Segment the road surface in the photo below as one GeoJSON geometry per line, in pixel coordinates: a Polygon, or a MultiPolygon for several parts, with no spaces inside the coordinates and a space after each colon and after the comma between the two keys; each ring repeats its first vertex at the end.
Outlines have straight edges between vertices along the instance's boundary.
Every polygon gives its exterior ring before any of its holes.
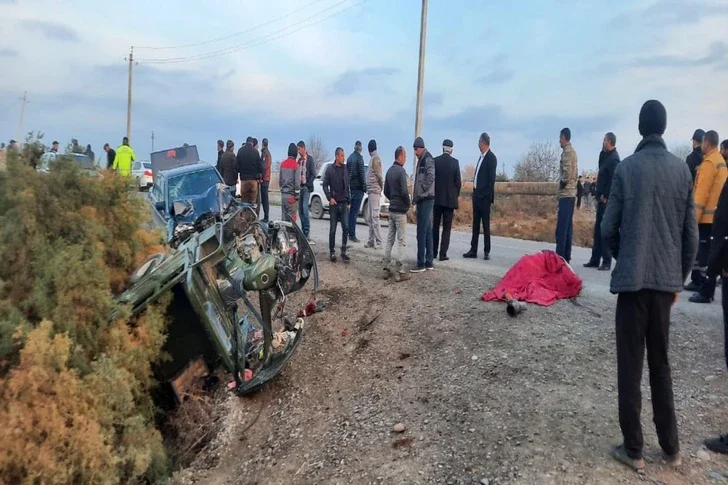
{"type": "MultiPolygon", "coordinates": [[[[502,277],[518,259],[524,255],[538,252],[544,249],[554,249],[554,244],[492,236],[491,260],[483,261],[481,245],[478,259],[465,259],[461,256],[468,251],[470,246],[471,233],[453,229],[448,254],[451,260],[444,262],[435,261],[436,271],[453,271],[458,270],[502,277]]],[[[572,251],[572,266],[584,283],[582,295],[614,300],[616,305],[616,296],[609,293],[610,273],[583,268],[583,264],[590,259],[591,249],[574,247],[572,251]]],[[[681,311],[696,317],[704,315],[708,318],[722,319],[720,299],[721,291],[718,287],[715,301],[708,305],[695,304],[688,301],[691,293],[683,292],[676,308],[678,316],[681,311]]],[[[311,219],[311,238],[324,250],[328,244],[329,219],[327,215],[323,220],[311,219]]],[[[416,226],[409,223],[407,233],[407,243],[406,254],[410,267],[416,263],[416,226]]],[[[360,221],[356,232],[358,238],[363,242],[356,244],[349,244],[351,257],[355,258],[358,251],[378,251],[373,249],[364,249],[364,244],[368,238],[368,227],[360,221]]],[[[388,232],[387,222],[383,220],[382,235],[385,240],[388,232]]],[[[340,246],[340,226],[337,235],[337,254],[340,246]]]]}

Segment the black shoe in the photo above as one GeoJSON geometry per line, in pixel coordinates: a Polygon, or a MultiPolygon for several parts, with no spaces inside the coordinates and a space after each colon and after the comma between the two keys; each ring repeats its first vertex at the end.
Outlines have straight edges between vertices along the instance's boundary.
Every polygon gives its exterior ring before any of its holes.
{"type": "Polygon", "coordinates": [[[591,261],[582,265],[585,268],[599,268],[599,264],[597,262],[593,262],[591,261]]]}
{"type": "Polygon", "coordinates": [[[696,293],[690,297],[689,301],[693,303],[705,304],[709,304],[712,302],[713,298],[707,297],[703,295],[700,293],[696,293]]]}
{"type": "Polygon", "coordinates": [[[490,259],[490,258],[489,254],[484,254],[483,260],[484,259],[485,261],[489,261],[490,259]]]}
{"type": "Polygon", "coordinates": [[[473,259],[477,258],[477,253],[472,251],[466,252],[468,253],[463,254],[463,258],[469,259],[473,259]]]}
{"type": "Polygon", "coordinates": [[[701,289],[701,285],[693,281],[690,282],[690,283],[684,286],[684,290],[687,291],[696,292],[700,290],[701,289]]]}
{"type": "Polygon", "coordinates": [[[335,254],[331,254],[330,256],[330,260],[332,263],[336,263],[337,262],[337,258],[335,254]]]}
{"type": "Polygon", "coordinates": [[[599,265],[598,271],[611,271],[611,266],[609,265],[601,265],[600,267],[599,265]]]}
{"type": "Polygon", "coordinates": [[[353,243],[360,243],[361,241],[357,238],[355,236],[351,236],[350,238],[349,236],[349,241],[353,243]]]}
{"type": "Polygon", "coordinates": [[[344,263],[348,263],[350,262],[350,258],[347,254],[343,254],[342,253],[341,258],[344,263]]]}
{"type": "Polygon", "coordinates": [[[440,255],[439,260],[440,261],[448,261],[450,258],[445,255],[440,255]]]}
{"type": "Polygon", "coordinates": [[[716,438],[705,439],[704,443],[708,450],[718,453],[723,454],[728,454],[728,435],[722,435],[716,438]]]}

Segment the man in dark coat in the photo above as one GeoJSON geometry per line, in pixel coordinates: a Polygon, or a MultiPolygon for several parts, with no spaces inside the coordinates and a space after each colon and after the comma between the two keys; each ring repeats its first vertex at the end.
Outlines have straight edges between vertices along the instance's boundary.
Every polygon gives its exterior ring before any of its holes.
{"type": "Polygon", "coordinates": [[[254,148],[254,137],[248,137],[245,144],[238,150],[237,157],[237,162],[241,187],[241,201],[250,204],[257,204],[258,200],[258,181],[262,180],[265,167],[259,152],[254,148]]]}
{"type": "Polygon", "coordinates": [[[217,167],[218,172],[221,172],[221,159],[223,155],[225,152],[225,146],[223,140],[219,139],[217,142],[217,153],[218,151],[216,169],[217,167]]]}
{"type": "Polygon", "coordinates": [[[106,151],[107,155],[107,167],[105,167],[109,170],[112,169],[115,160],[116,154],[115,150],[112,149],[108,143],[107,142],[104,146],[104,150],[106,151]]]}
{"type": "Polygon", "coordinates": [[[583,265],[586,268],[597,268],[601,271],[611,271],[612,255],[611,250],[608,244],[604,242],[601,233],[601,225],[606,208],[609,195],[611,188],[613,176],[620,159],[619,155],[616,149],[616,136],[611,131],[605,135],[603,142],[603,148],[602,152],[605,156],[600,156],[600,167],[596,185],[595,198],[596,208],[597,206],[596,220],[593,232],[593,245],[591,258],[589,262],[583,265]]]}
{"type": "Polygon", "coordinates": [[[691,172],[693,183],[696,179],[697,169],[703,161],[702,144],[705,133],[705,131],[701,129],[696,129],[692,138],[692,143],[693,151],[686,157],[686,162],[691,172]]]}
{"type": "Polygon", "coordinates": [[[484,235],[484,259],[489,261],[491,248],[490,229],[490,216],[491,206],[494,201],[495,193],[495,183],[497,167],[497,158],[490,148],[490,136],[486,133],[481,133],[478,144],[481,154],[476,164],[472,196],[473,210],[472,239],[470,251],[464,254],[463,258],[477,258],[477,252],[481,221],[484,235]]]}
{"type": "Polygon", "coordinates": [[[356,141],[354,150],[348,158],[346,163],[347,169],[350,179],[350,192],[351,190],[350,208],[348,218],[348,223],[349,241],[355,243],[361,242],[356,236],[356,225],[362,202],[367,187],[366,182],[366,171],[363,156],[361,155],[362,149],[362,145],[361,141],[356,141]]]}
{"type": "Polygon", "coordinates": [[[458,208],[458,201],[461,188],[461,175],[459,161],[451,155],[453,148],[453,142],[447,138],[443,143],[443,154],[434,159],[435,167],[435,199],[433,215],[433,251],[434,257],[439,257],[440,262],[449,260],[447,253],[449,246],[454,210],[458,208]],[[441,220],[443,225],[442,238],[441,244],[439,238],[439,232],[441,220]]]}

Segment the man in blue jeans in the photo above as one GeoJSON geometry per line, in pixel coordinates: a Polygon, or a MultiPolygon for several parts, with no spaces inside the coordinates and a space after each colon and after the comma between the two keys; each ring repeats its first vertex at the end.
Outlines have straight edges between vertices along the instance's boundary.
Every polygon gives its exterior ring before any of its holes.
{"type": "Polygon", "coordinates": [[[301,168],[301,188],[299,202],[299,213],[302,231],[311,244],[309,235],[310,233],[310,226],[309,205],[310,195],[314,189],[313,185],[316,175],[314,159],[307,153],[304,141],[299,141],[297,147],[299,156],[298,161],[301,168]]]}
{"type": "Polygon", "coordinates": [[[433,157],[425,147],[425,143],[421,137],[416,137],[413,146],[416,157],[415,176],[413,192],[413,201],[416,205],[417,215],[417,267],[410,270],[414,274],[434,269],[433,260],[433,216],[435,192],[435,166],[433,157]]]}
{"type": "Polygon", "coordinates": [[[558,210],[556,232],[556,253],[570,263],[571,258],[573,227],[573,218],[577,189],[578,167],[577,155],[571,144],[571,133],[569,128],[563,128],[560,134],[560,145],[563,149],[560,164],[560,180],[558,196],[558,210]]]}
{"type": "Polygon", "coordinates": [[[348,218],[348,231],[349,240],[354,243],[359,243],[360,241],[356,236],[356,225],[361,205],[366,189],[366,174],[363,156],[361,155],[362,149],[362,145],[361,141],[356,141],[354,150],[348,158],[346,164],[347,169],[350,179],[349,184],[351,193],[349,217],[348,218]]]}

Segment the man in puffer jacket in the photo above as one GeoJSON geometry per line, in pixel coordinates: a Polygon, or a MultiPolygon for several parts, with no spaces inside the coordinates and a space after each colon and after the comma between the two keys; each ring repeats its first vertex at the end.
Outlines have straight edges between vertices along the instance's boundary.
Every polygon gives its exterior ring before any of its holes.
{"type": "Polygon", "coordinates": [[[434,257],[433,244],[433,218],[435,191],[435,166],[433,157],[425,147],[424,139],[417,137],[413,145],[416,157],[415,176],[413,192],[413,201],[416,205],[417,215],[417,268],[410,269],[414,274],[434,269],[433,261],[434,257]]]}
{"type": "Polygon", "coordinates": [[[362,148],[362,142],[357,140],[355,144],[355,148],[348,158],[346,164],[350,179],[349,184],[351,194],[350,207],[348,218],[349,241],[355,243],[360,242],[356,235],[356,225],[359,213],[366,188],[366,172],[364,164],[364,160],[361,154],[362,148]]]}
{"type": "Polygon", "coordinates": [[[718,149],[719,139],[718,133],[712,130],[705,133],[702,145],[703,160],[697,170],[694,189],[695,210],[700,241],[696,263],[691,275],[691,283],[684,288],[689,291],[696,291],[689,301],[696,303],[710,303],[714,297],[717,275],[708,277],[706,273],[708,258],[710,251],[710,236],[712,231],[714,218],[721,192],[728,176],[728,169],[724,160],[718,149]]]}
{"type": "Polygon", "coordinates": [[[368,201],[367,206],[369,222],[369,241],[364,247],[382,249],[382,240],[380,228],[380,214],[381,196],[384,184],[381,159],[377,153],[377,142],[373,139],[368,142],[368,148],[371,158],[367,175],[367,189],[368,201]]]}

